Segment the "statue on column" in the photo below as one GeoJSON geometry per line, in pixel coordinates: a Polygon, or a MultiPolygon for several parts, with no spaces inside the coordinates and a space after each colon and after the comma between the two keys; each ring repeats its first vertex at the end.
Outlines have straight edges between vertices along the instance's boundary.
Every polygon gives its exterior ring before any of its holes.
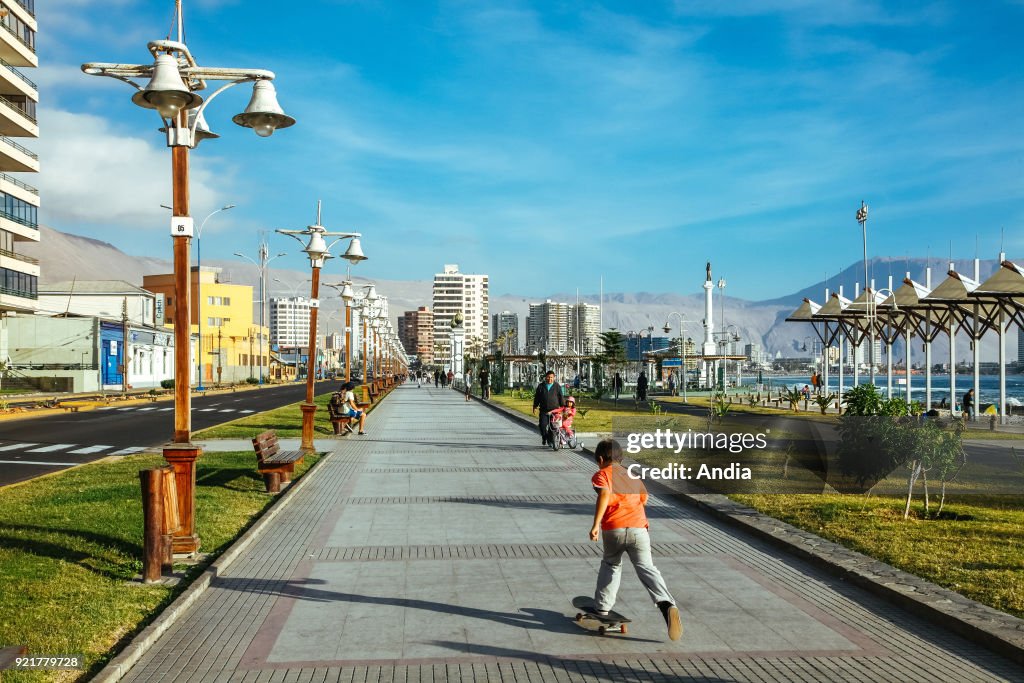
{"type": "Polygon", "coordinates": [[[711,273],[711,263],[707,261],[706,266],[706,281],[710,282],[712,280],[711,273]]]}

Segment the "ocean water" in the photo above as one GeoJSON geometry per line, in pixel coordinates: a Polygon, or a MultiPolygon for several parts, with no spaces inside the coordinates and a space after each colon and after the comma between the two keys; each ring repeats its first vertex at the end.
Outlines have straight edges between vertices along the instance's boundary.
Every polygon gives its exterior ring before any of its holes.
{"type": "MultiPolygon", "coordinates": [[[[1024,405],[1024,374],[1006,374],[1007,404],[1012,405],[1024,405]]],[[[999,375],[980,375],[980,399],[978,403],[997,403],[999,396],[999,375]]],[[[798,375],[776,376],[764,376],[765,383],[770,383],[771,387],[784,389],[795,388],[801,389],[805,385],[810,385],[810,375],[798,375]]],[[[944,398],[949,402],[949,374],[933,374],[931,381],[933,402],[938,403],[944,398]]],[[[913,399],[924,401],[925,392],[925,375],[915,374],[910,377],[910,393],[913,399]]],[[[973,384],[973,376],[969,374],[958,374],[955,379],[955,390],[957,402],[963,395],[973,384]]],[[[907,387],[899,382],[907,378],[903,376],[893,376],[893,396],[907,396],[907,387]]],[[[882,373],[876,376],[875,383],[884,395],[886,388],[886,375],[882,373]]],[[[838,387],[838,376],[830,373],[828,391],[835,392],[838,387]]],[[[844,390],[855,386],[851,374],[844,374],[844,390]]],[[[752,377],[744,376],[742,385],[747,386],[756,383],[756,375],[752,377]]],[[[868,383],[869,377],[863,372],[859,378],[861,384],[868,383]]]]}

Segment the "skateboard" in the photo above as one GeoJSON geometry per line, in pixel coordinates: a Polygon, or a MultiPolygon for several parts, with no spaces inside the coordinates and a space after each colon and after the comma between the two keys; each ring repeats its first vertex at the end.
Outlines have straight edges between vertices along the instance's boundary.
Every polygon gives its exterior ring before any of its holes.
{"type": "Polygon", "coordinates": [[[572,600],[572,606],[583,611],[576,614],[574,619],[577,624],[588,630],[596,630],[602,637],[608,633],[620,633],[624,635],[629,631],[627,625],[632,620],[610,609],[607,615],[602,616],[594,613],[594,602],[592,597],[584,596],[578,596],[572,600]]]}

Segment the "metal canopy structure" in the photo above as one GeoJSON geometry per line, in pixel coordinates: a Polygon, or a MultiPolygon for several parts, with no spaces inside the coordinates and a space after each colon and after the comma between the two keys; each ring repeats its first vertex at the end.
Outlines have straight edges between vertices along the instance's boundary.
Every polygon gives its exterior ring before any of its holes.
{"type": "MultiPolygon", "coordinates": [[[[943,333],[950,339],[950,393],[955,411],[956,381],[956,334],[964,332],[971,341],[974,365],[973,382],[975,397],[980,393],[980,341],[990,330],[999,334],[999,412],[1004,423],[1007,412],[1005,374],[1007,365],[1005,343],[1007,327],[1013,323],[1024,328],[1024,268],[1010,261],[1000,254],[1000,268],[982,284],[977,277],[980,263],[976,258],[974,278],[957,272],[951,262],[945,280],[931,289],[931,270],[927,269],[926,284],[913,281],[908,273],[897,290],[877,290],[867,286],[852,300],[826,290],[826,303],[820,306],[807,298],[784,320],[788,322],[809,323],[826,348],[838,342],[840,353],[839,373],[840,393],[843,382],[843,341],[847,338],[855,349],[872,333],[885,341],[887,348],[886,374],[888,395],[892,396],[892,346],[899,337],[905,337],[908,403],[910,399],[913,337],[923,339],[925,374],[925,406],[932,406],[931,366],[931,344],[943,333]]],[[[854,382],[858,381],[857,363],[854,362],[854,382]]],[[[826,383],[829,363],[823,362],[826,383]]]]}

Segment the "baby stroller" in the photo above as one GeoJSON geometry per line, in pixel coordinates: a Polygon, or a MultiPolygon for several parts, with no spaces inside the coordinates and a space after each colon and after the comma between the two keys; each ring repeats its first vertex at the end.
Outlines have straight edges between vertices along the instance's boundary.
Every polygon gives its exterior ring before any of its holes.
{"type": "Polygon", "coordinates": [[[550,444],[553,450],[558,450],[566,445],[571,449],[575,449],[580,445],[573,430],[572,425],[576,412],[575,401],[574,397],[569,396],[565,407],[549,411],[548,435],[550,444]]]}

